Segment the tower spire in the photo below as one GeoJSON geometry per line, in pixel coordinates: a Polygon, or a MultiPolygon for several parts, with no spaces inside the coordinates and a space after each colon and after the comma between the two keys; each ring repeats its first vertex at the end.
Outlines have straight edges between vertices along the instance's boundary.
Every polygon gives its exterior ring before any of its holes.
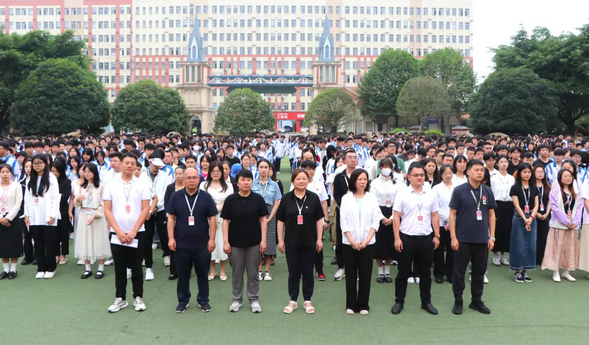
{"type": "Polygon", "coordinates": [[[203,38],[201,37],[200,30],[199,20],[195,14],[195,18],[192,32],[188,41],[188,55],[187,62],[205,62],[204,45],[203,38]]]}
{"type": "Polygon", "coordinates": [[[330,31],[330,22],[328,18],[327,13],[324,20],[323,31],[322,35],[319,41],[319,57],[318,61],[333,62],[334,60],[334,40],[332,35],[330,31]]]}

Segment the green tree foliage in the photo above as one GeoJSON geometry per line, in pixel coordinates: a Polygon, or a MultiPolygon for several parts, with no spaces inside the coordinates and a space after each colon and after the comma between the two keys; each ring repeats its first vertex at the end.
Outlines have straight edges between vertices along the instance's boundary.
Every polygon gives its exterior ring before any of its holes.
{"type": "Polygon", "coordinates": [[[248,88],[244,88],[231,91],[223,103],[219,106],[217,114],[215,118],[215,125],[214,130],[220,132],[228,132],[232,134],[242,134],[274,129],[275,125],[275,119],[269,104],[263,99],[261,95],[248,88]]]}
{"type": "Polygon", "coordinates": [[[178,92],[170,88],[158,85],[153,80],[143,80],[136,83],[130,84],[121,89],[113,105],[112,119],[112,123],[116,130],[132,130],[136,129],[145,132],[163,132],[176,131],[182,133],[187,132],[189,128],[190,113],[186,107],[182,98],[178,92]]]}
{"type": "Polygon", "coordinates": [[[419,65],[418,61],[407,52],[400,50],[386,49],[375,61],[371,68],[363,77],[359,85],[359,97],[362,102],[361,109],[362,114],[375,119],[381,116],[397,116],[396,107],[397,98],[402,88],[408,80],[418,75],[419,65]]]}
{"type": "Polygon", "coordinates": [[[10,123],[10,118],[12,107],[15,101],[15,93],[19,86],[40,63],[48,59],[61,58],[67,58],[75,62],[84,69],[88,69],[88,60],[83,54],[84,42],[74,40],[74,31],[67,31],[63,34],[53,35],[45,31],[31,31],[23,35],[14,33],[10,35],[0,31],[0,131],[5,130],[10,123]]]}
{"type": "Polygon", "coordinates": [[[313,99],[305,117],[305,127],[312,124],[328,128],[332,133],[336,133],[338,129],[353,121],[358,117],[356,113],[356,104],[351,95],[341,88],[329,89],[323,91],[313,99]]]}
{"type": "Polygon", "coordinates": [[[510,45],[501,46],[494,50],[495,55],[493,59],[497,70],[520,67],[524,67],[530,69],[540,77],[551,82],[559,101],[558,114],[558,119],[565,125],[568,132],[573,133],[575,129],[575,122],[583,116],[589,114],[589,82],[587,81],[589,74],[587,67],[589,63],[589,24],[580,29],[579,34],[567,33],[555,37],[545,28],[536,28],[530,36],[523,28],[513,37],[510,45]]]}
{"type": "Polygon", "coordinates": [[[476,132],[484,134],[497,131],[511,134],[538,133],[553,130],[558,110],[558,97],[548,81],[542,79],[530,69],[521,68],[502,69],[491,74],[482,85],[478,93],[474,95],[472,103],[470,124],[476,132]]]}
{"type": "Polygon", "coordinates": [[[56,134],[65,133],[81,129],[93,133],[100,132],[102,127],[108,125],[109,115],[109,104],[107,98],[107,92],[97,80],[95,74],[81,67],[68,59],[51,59],[43,62],[22,82],[15,93],[15,101],[11,118],[11,123],[14,128],[25,134],[56,134]]]}
{"type": "Polygon", "coordinates": [[[428,76],[423,76],[410,79],[403,87],[398,97],[396,105],[397,112],[400,117],[410,118],[418,120],[420,124],[427,123],[430,118],[437,118],[449,115],[452,111],[450,104],[450,99],[448,95],[447,88],[441,81],[428,76]]]}
{"type": "Polygon", "coordinates": [[[425,56],[421,63],[422,73],[433,78],[440,80],[447,89],[448,95],[450,99],[453,115],[459,116],[468,109],[468,101],[475,88],[475,76],[468,60],[465,60],[463,56],[457,50],[450,48],[445,48],[436,51],[425,56]]]}

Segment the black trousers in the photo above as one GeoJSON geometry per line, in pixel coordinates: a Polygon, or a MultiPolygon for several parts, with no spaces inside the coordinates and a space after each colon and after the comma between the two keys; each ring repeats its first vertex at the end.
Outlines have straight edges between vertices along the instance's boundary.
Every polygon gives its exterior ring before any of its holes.
{"type": "Polygon", "coordinates": [[[323,249],[319,252],[317,252],[315,246],[314,247],[315,256],[314,263],[316,272],[317,271],[322,271],[323,269],[323,262],[324,260],[323,249]]]}
{"type": "Polygon", "coordinates": [[[174,253],[178,275],[177,288],[177,295],[179,304],[188,304],[191,298],[190,285],[190,277],[191,269],[193,266],[196,274],[198,287],[197,302],[200,304],[205,303],[209,303],[209,289],[208,274],[210,266],[211,255],[205,246],[205,248],[191,250],[177,248],[175,253],[174,253]]]}
{"type": "Polygon", "coordinates": [[[58,228],[54,226],[30,226],[31,235],[34,240],[35,258],[37,261],[37,272],[53,272],[57,269],[56,256],[58,256],[58,248],[59,244],[58,239],[58,228]]]}
{"type": "MultiPolygon", "coordinates": [[[[133,298],[138,297],[143,297],[143,276],[142,263],[144,242],[148,242],[151,245],[152,240],[146,236],[146,232],[138,232],[136,238],[138,241],[138,248],[134,248],[126,246],[111,244],[111,250],[114,263],[116,297],[125,300],[126,298],[127,276],[127,268],[132,269],[132,274],[133,298]]],[[[117,235],[113,233],[110,233],[110,237],[117,235]]]]}
{"type": "Polygon", "coordinates": [[[280,171],[281,163],[281,158],[275,158],[274,167],[275,171],[278,172],[280,171]]]}
{"type": "Polygon", "coordinates": [[[450,232],[445,230],[443,227],[440,227],[440,243],[438,247],[434,252],[434,277],[439,278],[448,277],[446,278],[451,278],[453,274],[453,259],[454,253],[451,247],[451,241],[450,232]]]}
{"type": "Polygon", "coordinates": [[[374,257],[375,245],[369,245],[361,251],[354,250],[350,245],[343,245],[343,253],[346,275],[345,279],[346,283],[346,309],[351,309],[357,312],[363,310],[369,310],[369,299],[372,276],[374,257]]]}
{"type": "Polygon", "coordinates": [[[153,215],[147,220],[145,222],[145,235],[147,240],[145,241],[143,249],[143,253],[145,261],[146,268],[153,268],[153,258],[152,247],[154,231],[157,229],[158,235],[160,240],[160,244],[163,251],[163,256],[169,256],[171,252],[168,246],[168,238],[166,222],[167,220],[166,214],[164,210],[162,210],[153,215]]]}
{"type": "Polygon", "coordinates": [[[341,229],[340,215],[340,211],[339,207],[336,207],[336,258],[338,269],[340,269],[344,268],[344,258],[342,248],[343,248],[342,237],[343,235],[341,229]]]}
{"type": "Polygon", "coordinates": [[[310,301],[312,297],[314,289],[313,264],[317,254],[315,245],[309,246],[298,247],[288,243],[285,243],[285,253],[288,269],[288,291],[291,301],[297,301],[299,296],[301,275],[302,275],[303,295],[304,301],[310,301]]]}
{"type": "Polygon", "coordinates": [[[72,225],[69,221],[68,215],[65,215],[66,218],[58,220],[57,228],[58,236],[58,255],[64,256],[69,255],[69,242],[72,225]]]}
{"type": "Polygon", "coordinates": [[[411,272],[412,262],[416,274],[421,278],[419,283],[421,304],[431,303],[431,274],[430,270],[433,262],[433,234],[426,236],[409,236],[400,232],[400,237],[403,244],[403,249],[400,255],[399,260],[398,273],[395,280],[395,302],[404,303],[408,284],[407,279],[412,276],[411,272]]]}
{"type": "MultiPolygon", "coordinates": [[[[24,247],[23,245],[24,252],[24,256],[23,261],[31,261],[35,258],[32,240],[32,234],[26,226],[24,220],[24,218],[19,218],[20,224],[21,222],[21,227],[23,234],[24,247]]],[[[20,217],[21,214],[20,211],[18,217],[20,217]]]]}
{"type": "Polygon", "coordinates": [[[472,301],[480,301],[483,295],[484,279],[484,275],[487,268],[488,256],[488,247],[487,243],[467,243],[459,242],[459,251],[454,251],[452,287],[456,303],[463,303],[463,292],[465,288],[465,273],[469,262],[472,262],[471,283],[471,289],[472,301]]]}

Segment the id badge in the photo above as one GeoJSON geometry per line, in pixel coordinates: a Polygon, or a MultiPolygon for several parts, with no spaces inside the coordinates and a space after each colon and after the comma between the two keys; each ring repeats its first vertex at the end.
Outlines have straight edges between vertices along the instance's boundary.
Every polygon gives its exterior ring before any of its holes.
{"type": "Polygon", "coordinates": [[[92,209],[90,208],[86,208],[86,214],[88,215],[92,215],[92,209]]]}
{"type": "Polygon", "coordinates": [[[130,205],[125,205],[125,209],[126,213],[130,213],[131,211],[130,205]]]}
{"type": "Polygon", "coordinates": [[[524,208],[524,213],[526,213],[526,214],[530,212],[529,205],[526,205],[524,208]]]}
{"type": "Polygon", "coordinates": [[[188,219],[188,225],[190,226],[194,226],[195,224],[194,218],[193,216],[189,216],[188,219]]]}
{"type": "Polygon", "coordinates": [[[476,211],[476,214],[477,220],[481,221],[482,219],[483,221],[482,212],[483,211],[476,211]]]}
{"type": "Polygon", "coordinates": [[[571,219],[572,219],[572,211],[570,210],[568,210],[567,213],[568,218],[571,219]]]}
{"type": "Polygon", "coordinates": [[[545,211],[544,205],[542,204],[540,204],[540,211],[543,212],[545,211]]]}
{"type": "Polygon", "coordinates": [[[392,204],[391,200],[386,200],[386,207],[390,207],[389,208],[393,205],[392,204]]]}
{"type": "Polygon", "coordinates": [[[303,223],[303,217],[302,215],[298,215],[297,218],[297,223],[298,225],[302,225],[303,223]]]}
{"type": "Polygon", "coordinates": [[[422,215],[418,215],[417,219],[418,219],[419,222],[422,222],[423,220],[423,216],[422,215]]]}
{"type": "Polygon", "coordinates": [[[0,211],[0,213],[4,214],[7,213],[6,208],[3,206],[0,211]]]}
{"type": "Polygon", "coordinates": [[[34,201],[36,206],[38,206],[39,202],[39,198],[35,198],[35,200],[34,201]]]}

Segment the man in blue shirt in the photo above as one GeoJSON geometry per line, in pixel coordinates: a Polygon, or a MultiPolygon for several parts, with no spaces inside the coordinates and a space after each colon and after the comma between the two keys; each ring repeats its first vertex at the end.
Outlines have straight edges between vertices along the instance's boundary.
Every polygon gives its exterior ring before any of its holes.
{"type": "Polygon", "coordinates": [[[167,207],[168,219],[167,226],[169,240],[168,244],[170,249],[175,252],[175,260],[178,274],[177,293],[179,303],[176,309],[176,313],[183,313],[187,309],[191,296],[189,284],[191,266],[194,266],[197,277],[199,292],[197,296],[197,302],[203,312],[209,312],[211,308],[209,302],[208,270],[210,266],[211,254],[215,248],[215,239],[217,228],[216,215],[218,211],[212,196],[205,191],[198,189],[199,182],[199,174],[195,168],[188,168],[184,173],[185,188],[174,193],[171,198],[167,207]]]}
{"type": "Polygon", "coordinates": [[[6,164],[10,166],[12,170],[12,179],[14,182],[16,178],[20,176],[21,172],[21,167],[16,158],[9,154],[10,143],[6,141],[2,141],[0,144],[0,164],[6,164]]]}

